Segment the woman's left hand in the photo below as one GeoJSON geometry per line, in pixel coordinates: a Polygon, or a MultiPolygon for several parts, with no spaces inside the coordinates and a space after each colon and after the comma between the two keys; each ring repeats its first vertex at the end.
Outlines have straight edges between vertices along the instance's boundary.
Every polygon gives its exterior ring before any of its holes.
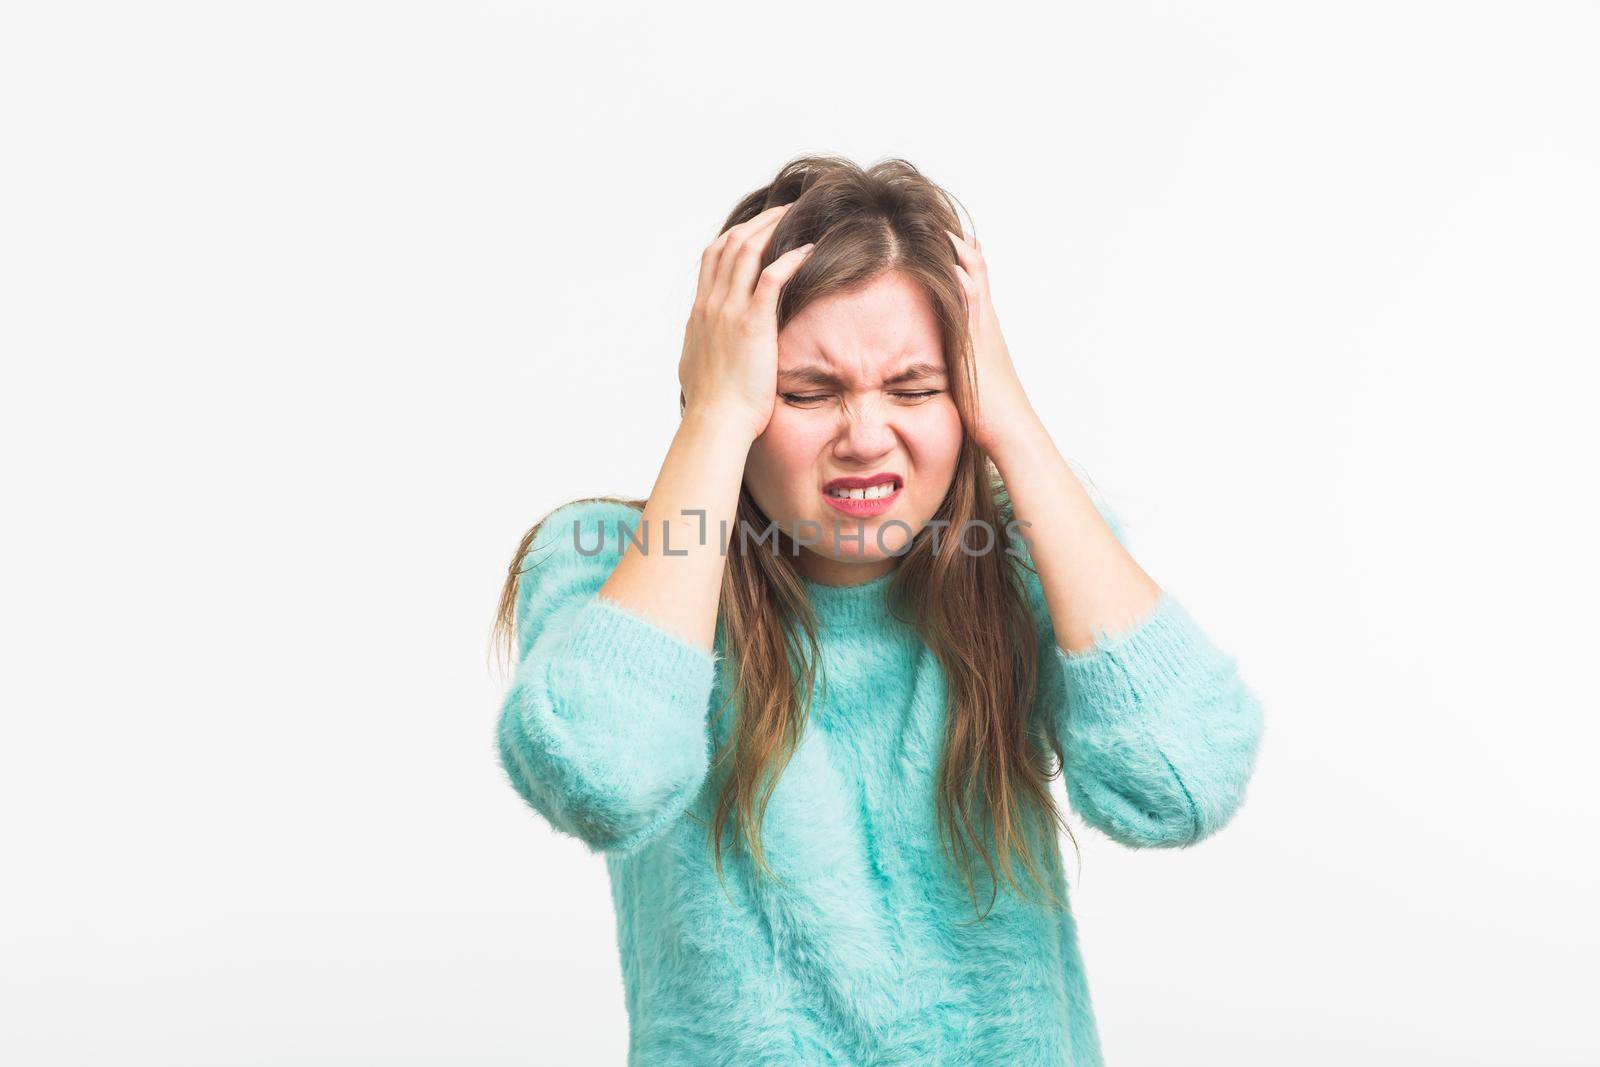
{"type": "Polygon", "coordinates": [[[1014,367],[991,301],[986,264],[979,244],[946,229],[954,245],[958,260],[956,272],[966,292],[969,328],[978,387],[978,425],[967,428],[976,444],[992,455],[1004,434],[1026,426],[1028,420],[1035,417],[1014,367]]]}

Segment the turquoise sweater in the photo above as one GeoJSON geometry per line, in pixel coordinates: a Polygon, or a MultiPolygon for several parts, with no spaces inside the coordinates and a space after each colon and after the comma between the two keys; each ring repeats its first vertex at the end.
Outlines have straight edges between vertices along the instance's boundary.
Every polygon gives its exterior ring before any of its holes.
{"type": "MultiPolygon", "coordinates": [[[[1071,913],[1022,900],[1003,886],[987,919],[977,924],[966,885],[944,860],[935,814],[935,776],[941,751],[946,687],[939,663],[913,630],[887,613],[887,577],[853,588],[806,584],[820,618],[822,669],[809,727],[772,795],[762,836],[768,861],[784,883],[754,876],[742,845],[724,852],[726,891],[716,876],[706,837],[720,782],[708,769],[735,713],[710,723],[731,682],[722,659],[595,595],[620,558],[620,523],[637,530],[641,513],[624,505],[586,500],[555,509],[530,549],[517,606],[517,667],[497,725],[499,759],[514,788],[554,829],[579,839],[608,863],[630,1027],[630,1065],[871,1064],[1100,1065],[1099,1040],[1071,913]],[[574,520],[587,550],[605,533],[602,552],[586,556],[573,545],[574,520]]],[[[1121,634],[1097,634],[1095,648],[1068,655],[1057,647],[1042,588],[1028,575],[1041,655],[1040,711],[1064,744],[1066,796],[1083,822],[1132,847],[1189,846],[1224,826],[1243,799],[1262,729],[1261,708],[1234,668],[1169,592],[1140,624],[1121,634]]],[[[1055,892],[1066,897],[1064,868],[1054,840],[1040,842],[1055,892]]],[[[981,860],[974,875],[984,906],[991,896],[981,860]]]]}

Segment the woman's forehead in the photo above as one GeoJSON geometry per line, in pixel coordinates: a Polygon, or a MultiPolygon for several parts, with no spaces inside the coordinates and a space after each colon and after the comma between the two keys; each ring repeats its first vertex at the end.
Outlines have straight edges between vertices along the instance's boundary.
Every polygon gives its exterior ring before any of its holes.
{"type": "Polygon", "coordinates": [[[931,365],[941,374],[944,368],[942,337],[937,318],[921,290],[901,274],[888,274],[861,289],[828,296],[811,303],[785,326],[779,337],[779,371],[783,372],[813,372],[843,378],[852,376],[868,380],[885,380],[902,374],[913,364],[931,365]]]}

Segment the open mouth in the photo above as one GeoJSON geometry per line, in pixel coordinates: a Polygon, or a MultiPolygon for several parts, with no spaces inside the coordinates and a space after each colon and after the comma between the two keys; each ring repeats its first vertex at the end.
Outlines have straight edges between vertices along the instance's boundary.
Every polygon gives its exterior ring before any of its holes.
{"type": "Polygon", "coordinates": [[[867,487],[836,487],[825,490],[825,495],[832,499],[849,500],[875,500],[889,498],[902,489],[902,482],[897,478],[867,487]]]}
{"type": "Polygon", "coordinates": [[[827,505],[838,512],[855,517],[868,517],[884,513],[894,504],[903,488],[903,480],[897,473],[886,473],[868,477],[851,477],[835,479],[823,487],[822,494],[827,505]]]}

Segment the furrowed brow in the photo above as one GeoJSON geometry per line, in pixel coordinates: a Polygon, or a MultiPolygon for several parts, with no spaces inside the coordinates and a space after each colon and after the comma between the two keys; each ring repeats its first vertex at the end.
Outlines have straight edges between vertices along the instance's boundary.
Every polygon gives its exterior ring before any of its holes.
{"type": "Polygon", "coordinates": [[[944,372],[943,368],[926,362],[915,362],[908,365],[894,376],[886,380],[885,384],[895,385],[932,380],[942,377],[944,372]]]}
{"type": "Polygon", "coordinates": [[[779,374],[780,380],[793,386],[830,386],[838,384],[838,379],[822,366],[813,364],[784,371],[779,374]]]}
{"type": "MultiPolygon", "coordinates": [[[[810,364],[781,372],[779,376],[785,383],[793,385],[836,386],[841,384],[841,380],[822,365],[810,364]]],[[[920,361],[909,364],[893,376],[885,380],[884,385],[897,385],[937,379],[944,375],[943,367],[920,361]]]]}

